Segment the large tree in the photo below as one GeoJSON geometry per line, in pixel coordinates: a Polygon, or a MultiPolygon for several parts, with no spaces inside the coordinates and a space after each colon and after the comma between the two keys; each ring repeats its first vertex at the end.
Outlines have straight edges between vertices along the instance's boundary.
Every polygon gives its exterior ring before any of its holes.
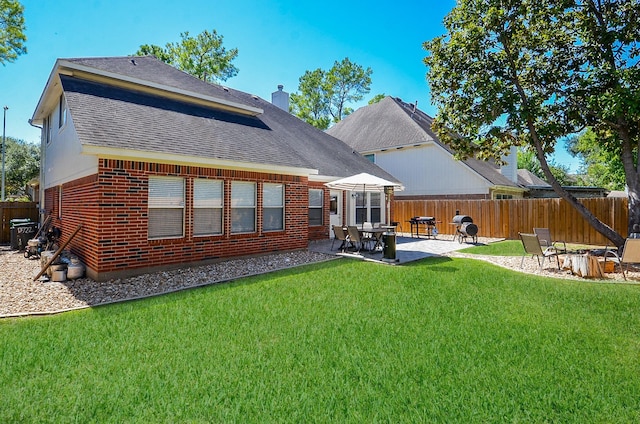
{"type": "Polygon", "coordinates": [[[11,197],[17,197],[25,195],[27,184],[33,179],[39,177],[40,151],[39,145],[27,142],[7,136],[5,150],[5,172],[6,196],[11,197]]]}
{"type": "Polygon", "coordinates": [[[27,51],[25,44],[26,40],[25,31],[25,22],[23,14],[24,9],[18,0],[0,0],[0,63],[4,65],[8,62],[12,62],[16,60],[18,56],[26,53],[27,51]]]}
{"type": "Polygon", "coordinates": [[[156,45],[141,45],[135,55],[153,55],[159,59],[200,79],[209,82],[219,82],[224,81],[238,74],[238,69],[232,63],[238,55],[238,48],[227,50],[223,45],[223,38],[215,29],[211,32],[206,30],[194,37],[185,32],[180,34],[181,41],[177,43],[167,43],[164,48],[156,45]]]}
{"type": "Polygon", "coordinates": [[[604,187],[610,190],[624,190],[625,186],[625,178],[624,167],[622,163],[620,155],[608,150],[602,145],[601,141],[592,130],[589,128],[583,132],[568,139],[566,145],[567,149],[573,156],[581,159],[582,164],[578,178],[583,186],[584,185],[604,187]]]}
{"type": "Polygon", "coordinates": [[[600,139],[602,147],[621,156],[629,189],[629,231],[640,231],[640,183],[637,152],[640,117],[639,97],[640,73],[638,62],[640,4],[636,0],[459,0],[456,7],[444,18],[447,34],[424,43],[424,48],[430,52],[425,61],[434,102],[439,108],[433,127],[443,139],[451,143],[460,156],[476,155],[483,158],[494,157],[498,159],[512,145],[526,145],[535,151],[546,179],[557,193],[579,211],[594,228],[618,246],[622,245],[626,235],[619,234],[592,214],[583,204],[561,186],[551,172],[547,159],[561,138],[577,133],[587,126],[591,126],[600,139]]]}
{"type": "Polygon", "coordinates": [[[331,69],[326,71],[319,68],[313,71],[307,71],[299,80],[299,93],[293,93],[290,98],[291,110],[294,114],[314,126],[323,130],[327,129],[332,122],[339,122],[345,116],[351,113],[353,109],[347,105],[362,100],[370,90],[372,70],[352,62],[347,57],[340,62],[335,61],[331,69]]]}

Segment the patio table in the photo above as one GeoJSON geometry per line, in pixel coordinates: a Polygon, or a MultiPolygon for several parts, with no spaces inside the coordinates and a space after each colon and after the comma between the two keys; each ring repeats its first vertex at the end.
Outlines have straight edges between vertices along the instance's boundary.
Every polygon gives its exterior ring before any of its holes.
{"type": "Polygon", "coordinates": [[[382,248],[382,236],[385,232],[390,231],[386,228],[380,227],[374,227],[370,228],[358,228],[358,232],[360,233],[361,239],[366,235],[371,235],[375,243],[373,247],[370,251],[375,251],[379,248],[382,248]]]}

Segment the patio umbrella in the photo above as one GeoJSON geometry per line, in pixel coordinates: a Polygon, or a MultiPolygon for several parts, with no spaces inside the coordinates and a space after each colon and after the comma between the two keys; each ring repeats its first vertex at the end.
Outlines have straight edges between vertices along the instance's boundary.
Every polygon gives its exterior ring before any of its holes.
{"type": "Polygon", "coordinates": [[[384,187],[393,187],[395,191],[400,191],[404,190],[404,186],[400,183],[392,182],[376,176],[366,173],[362,173],[337,180],[324,184],[329,188],[334,189],[352,191],[375,192],[384,192],[384,187]]]}
{"type": "MultiPolygon", "coordinates": [[[[385,192],[385,187],[391,187],[395,190],[400,191],[404,190],[404,186],[400,183],[389,181],[379,177],[366,173],[362,173],[323,184],[332,189],[351,191],[374,192],[385,192]]],[[[389,224],[389,216],[387,212],[387,224],[389,224]]],[[[388,199],[386,199],[387,210],[388,213],[388,199]]]]}

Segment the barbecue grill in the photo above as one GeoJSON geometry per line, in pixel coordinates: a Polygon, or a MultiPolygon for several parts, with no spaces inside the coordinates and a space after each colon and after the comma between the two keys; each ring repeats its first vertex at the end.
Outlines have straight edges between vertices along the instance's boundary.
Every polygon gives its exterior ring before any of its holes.
{"type": "Polygon", "coordinates": [[[410,218],[409,222],[411,225],[411,237],[420,237],[421,234],[427,237],[431,237],[435,239],[438,233],[436,226],[436,220],[434,217],[426,216],[418,216],[410,218]],[[420,234],[420,225],[424,225],[424,232],[420,234]]]}
{"type": "Polygon", "coordinates": [[[477,237],[478,229],[477,225],[473,223],[473,219],[467,215],[455,215],[452,220],[452,224],[456,225],[456,233],[455,237],[458,239],[459,243],[466,242],[467,237],[471,238],[473,243],[477,243],[477,237]]]}

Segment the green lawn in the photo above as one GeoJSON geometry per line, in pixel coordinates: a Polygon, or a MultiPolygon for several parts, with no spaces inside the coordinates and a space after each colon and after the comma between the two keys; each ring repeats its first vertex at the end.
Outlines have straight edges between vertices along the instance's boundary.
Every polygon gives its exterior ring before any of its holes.
{"type": "Polygon", "coordinates": [[[40,318],[7,319],[0,321],[0,422],[231,422],[254,423],[275,422],[368,422],[576,422],[640,422],[640,286],[558,280],[521,274],[471,259],[432,258],[404,266],[389,266],[343,259],[149,299],[40,318]]]}

